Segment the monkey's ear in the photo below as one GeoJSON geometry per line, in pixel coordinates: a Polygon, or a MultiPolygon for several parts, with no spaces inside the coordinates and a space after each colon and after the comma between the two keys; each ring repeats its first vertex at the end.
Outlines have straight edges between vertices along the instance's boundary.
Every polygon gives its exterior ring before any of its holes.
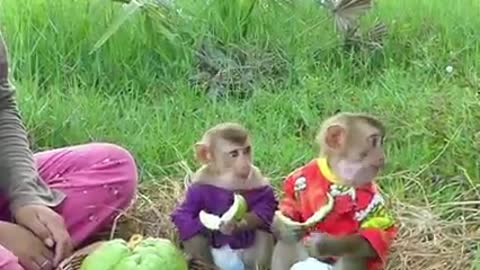
{"type": "Polygon", "coordinates": [[[329,127],[328,127],[325,134],[325,142],[328,147],[334,150],[340,149],[344,146],[346,137],[346,132],[345,128],[340,125],[333,125],[329,127]]]}
{"type": "Polygon", "coordinates": [[[199,142],[195,144],[195,156],[197,160],[204,164],[208,163],[211,159],[210,150],[209,152],[209,147],[207,144],[199,142]]]}

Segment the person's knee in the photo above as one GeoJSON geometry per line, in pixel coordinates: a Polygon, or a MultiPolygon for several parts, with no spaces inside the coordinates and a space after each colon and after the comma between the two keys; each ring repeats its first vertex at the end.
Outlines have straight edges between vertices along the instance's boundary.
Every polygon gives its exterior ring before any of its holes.
{"type": "Polygon", "coordinates": [[[100,152],[104,155],[101,156],[107,156],[108,161],[116,164],[115,173],[123,191],[122,196],[124,201],[129,202],[134,199],[136,193],[138,182],[138,176],[137,165],[135,160],[132,154],[125,148],[121,146],[115,144],[109,143],[93,143],[89,146],[95,148],[97,153],[100,152]]]}
{"type": "Polygon", "coordinates": [[[130,165],[135,165],[135,161],[131,153],[125,148],[117,144],[109,143],[97,142],[99,143],[92,143],[85,145],[89,148],[93,150],[94,148],[94,151],[90,151],[97,155],[106,156],[107,158],[111,160],[122,161],[132,164],[130,165]]]}

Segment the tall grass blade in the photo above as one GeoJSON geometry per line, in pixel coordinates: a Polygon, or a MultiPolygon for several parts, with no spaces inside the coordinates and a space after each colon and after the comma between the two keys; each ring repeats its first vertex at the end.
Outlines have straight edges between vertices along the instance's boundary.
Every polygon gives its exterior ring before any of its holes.
{"type": "Polygon", "coordinates": [[[161,35],[166,37],[170,42],[173,42],[175,35],[173,31],[173,28],[171,24],[167,15],[167,7],[163,6],[159,4],[154,4],[150,3],[145,5],[144,12],[146,13],[147,17],[150,21],[150,25],[152,30],[161,35]]]}
{"type": "Polygon", "coordinates": [[[113,21],[107,29],[106,31],[101,37],[95,44],[90,52],[90,54],[95,52],[102,46],[106,43],[109,38],[115,34],[122,25],[132,16],[142,11],[142,7],[146,4],[133,0],[129,3],[124,5],[120,13],[116,15],[113,21]]]}

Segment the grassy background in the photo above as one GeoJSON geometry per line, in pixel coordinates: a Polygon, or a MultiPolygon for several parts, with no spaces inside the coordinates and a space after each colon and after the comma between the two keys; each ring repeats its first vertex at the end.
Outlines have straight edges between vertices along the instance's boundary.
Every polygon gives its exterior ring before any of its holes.
{"type": "Polygon", "coordinates": [[[389,32],[384,52],[370,57],[350,57],[340,52],[330,16],[315,3],[304,1],[285,6],[274,4],[254,10],[247,36],[241,36],[235,23],[222,25],[212,8],[200,1],[178,0],[182,13],[190,16],[183,20],[171,19],[176,35],[175,43],[149,36],[140,16],[131,19],[97,52],[88,54],[120,6],[93,1],[1,0],[0,5],[0,24],[10,51],[14,81],[18,91],[19,104],[36,150],[100,140],[118,143],[130,149],[138,160],[144,181],[184,173],[178,163],[185,160],[194,168],[192,145],[205,129],[219,121],[236,120],[248,126],[254,134],[256,163],[278,183],[282,176],[313,157],[317,151],[313,138],[322,119],[338,110],[366,111],[380,115],[386,122],[389,129],[388,148],[389,163],[381,182],[382,188],[400,198],[416,200],[420,198],[435,202],[476,199],[480,173],[478,149],[480,126],[480,38],[478,34],[480,2],[476,0],[443,1],[417,0],[390,1],[382,0],[364,21],[369,23],[379,16],[388,26],[389,32]],[[281,79],[266,76],[259,79],[253,96],[246,99],[232,98],[212,101],[199,89],[189,86],[187,79],[194,66],[193,51],[200,38],[215,37],[230,45],[273,52],[273,66],[284,64],[281,79]],[[444,69],[450,64],[454,71],[449,74],[444,69]]]}

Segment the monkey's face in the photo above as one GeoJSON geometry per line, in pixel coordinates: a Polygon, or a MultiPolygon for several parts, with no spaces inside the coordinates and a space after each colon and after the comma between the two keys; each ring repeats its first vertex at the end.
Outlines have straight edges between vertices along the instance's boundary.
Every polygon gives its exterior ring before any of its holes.
{"type": "Polygon", "coordinates": [[[330,159],[332,168],[341,179],[343,184],[351,186],[360,186],[368,183],[373,180],[384,166],[385,162],[385,158],[383,146],[383,135],[376,129],[370,126],[363,124],[349,129],[349,132],[345,133],[345,137],[340,142],[336,152],[330,159]]]}
{"type": "Polygon", "coordinates": [[[216,150],[215,154],[218,168],[224,173],[231,173],[235,177],[240,179],[245,180],[250,176],[252,164],[252,151],[250,142],[248,140],[243,144],[237,144],[224,140],[219,140],[217,144],[216,150]]]}

